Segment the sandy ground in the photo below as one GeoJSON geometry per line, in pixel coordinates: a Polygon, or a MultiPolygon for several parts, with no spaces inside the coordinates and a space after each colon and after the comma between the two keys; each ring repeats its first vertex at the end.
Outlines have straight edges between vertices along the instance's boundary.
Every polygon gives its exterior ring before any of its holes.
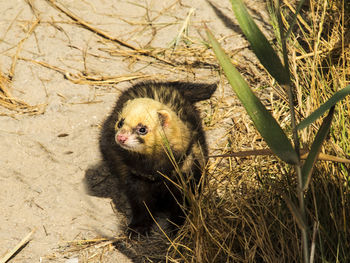
{"type": "MultiPolygon", "coordinates": [[[[12,95],[31,105],[43,104],[43,114],[36,115],[20,114],[0,107],[0,258],[17,245],[22,238],[35,229],[30,242],[9,262],[79,262],[113,262],[131,262],[127,257],[111,246],[103,246],[103,259],[81,251],[67,251],[67,241],[118,236],[121,232],[121,226],[128,220],[113,211],[111,203],[112,192],[117,190],[110,181],[104,189],[98,185],[103,179],[99,171],[103,170],[98,149],[98,137],[101,123],[109,112],[121,90],[131,85],[131,81],[102,85],[93,82],[76,84],[64,77],[65,73],[95,76],[123,76],[133,74],[146,74],[165,79],[214,82],[218,80],[217,74],[209,68],[201,67],[178,70],[173,67],[115,56],[108,50],[129,50],[79,25],[45,0],[1,0],[0,5],[0,70],[8,75],[17,50],[19,59],[15,65],[11,89],[12,95]],[[59,68],[58,70],[40,65],[30,60],[40,61],[59,68]],[[29,30],[38,18],[40,22],[31,34],[29,30]]],[[[199,43],[204,35],[202,21],[206,22],[218,38],[229,36],[223,42],[229,51],[237,50],[237,54],[247,46],[230,20],[225,19],[225,14],[232,18],[229,2],[222,1],[184,0],[149,1],[99,0],[88,1],[76,0],[61,0],[59,4],[97,28],[138,48],[145,47],[169,48],[178,35],[190,11],[195,8],[190,18],[189,34],[199,43]]],[[[261,19],[264,15],[262,6],[252,1],[255,16],[261,19]]],[[[216,96],[225,93],[221,85],[216,96]]]]}

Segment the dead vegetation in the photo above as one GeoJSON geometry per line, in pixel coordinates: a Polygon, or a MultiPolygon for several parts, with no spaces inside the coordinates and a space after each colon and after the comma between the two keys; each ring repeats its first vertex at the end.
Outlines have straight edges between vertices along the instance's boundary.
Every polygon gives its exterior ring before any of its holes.
{"type": "MultiPolygon", "coordinates": [[[[193,203],[190,213],[191,223],[187,224],[179,236],[177,242],[172,249],[174,262],[186,255],[186,262],[302,262],[301,238],[297,224],[284,200],[285,195],[291,200],[297,200],[295,179],[290,168],[268,158],[243,159],[238,165],[221,168],[219,172],[209,169],[211,181],[208,185],[207,192],[193,203]],[[182,254],[177,252],[184,242],[191,249],[181,250],[182,254]]],[[[289,47],[298,102],[299,119],[308,115],[335,92],[349,84],[349,64],[350,45],[348,35],[350,18],[348,14],[349,6],[345,1],[310,1],[299,18],[298,29],[294,33],[289,47]]],[[[309,223],[314,229],[309,229],[311,248],[316,250],[315,256],[310,262],[348,262],[350,257],[349,251],[350,245],[349,235],[350,231],[347,221],[350,209],[350,191],[348,183],[348,166],[342,164],[329,162],[319,162],[313,176],[310,190],[306,194],[306,200],[309,223]]],[[[338,106],[337,117],[333,124],[330,138],[327,143],[327,152],[348,158],[349,154],[349,122],[348,113],[349,97],[338,106]]],[[[283,125],[287,110],[286,103],[282,100],[277,100],[273,107],[283,125]]],[[[303,132],[303,143],[306,147],[315,135],[314,128],[303,132]]],[[[286,17],[293,7],[288,1],[284,1],[287,8],[286,17]]]]}
{"type": "MultiPolygon", "coordinates": [[[[69,242],[59,250],[68,255],[78,255],[82,262],[104,262],[104,255],[116,247],[137,262],[301,262],[300,236],[297,224],[283,199],[284,194],[292,200],[296,200],[295,181],[289,167],[282,164],[272,156],[234,156],[233,151],[239,152],[243,149],[261,149],[266,147],[247,119],[234,120],[230,105],[221,97],[203,106],[205,113],[204,120],[208,130],[224,125],[226,132],[220,135],[215,153],[224,155],[212,157],[204,183],[205,189],[201,196],[191,196],[191,206],[186,223],[175,237],[166,238],[157,234],[155,240],[145,239],[132,241],[123,236],[113,239],[99,238],[92,240],[78,240],[69,242]],[[227,106],[223,111],[221,102],[227,106]]],[[[349,84],[350,73],[349,18],[350,6],[344,1],[311,1],[298,21],[298,28],[291,41],[290,52],[298,105],[299,118],[308,115],[335,91],[349,84]]],[[[145,47],[139,48],[99,30],[54,0],[47,0],[50,4],[69,17],[71,23],[83,27],[115,45],[101,50],[111,56],[121,57],[128,61],[130,69],[136,63],[164,70],[161,74],[146,74],[141,71],[134,74],[115,76],[94,75],[85,71],[71,72],[43,62],[20,57],[21,45],[42,21],[36,20],[19,43],[9,74],[0,74],[0,105],[11,111],[2,114],[13,116],[17,114],[42,114],[45,110],[45,105],[30,106],[11,95],[11,81],[18,58],[57,71],[74,84],[107,85],[138,79],[156,79],[167,78],[176,71],[200,80],[201,76],[195,75],[196,70],[206,69],[215,74],[220,72],[216,59],[206,44],[186,34],[186,28],[191,26],[189,18],[179,22],[184,26],[172,47],[160,48],[145,47]]],[[[329,162],[319,162],[307,196],[308,212],[314,227],[310,239],[317,250],[315,262],[346,262],[350,260],[350,231],[347,221],[350,209],[350,192],[348,184],[348,164],[329,162]]],[[[339,106],[325,153],[344,158],[349,158],[349,98],[339,106]]],[[[283,98],[261,91],[270,107],[286,129],[287,107],[283,98]]],[[[260,87],[270,85],[279,91],[260,70],[259,66],[251,65],[246,69],[246,76],[252,85],[260,87]],[[265,77],[258,84],[254,73],[258,71],[265,77]]],[[[309,129],[301,134],[306,147],[316,131],[309,129]]],[[[293,12],[293,4],[286,0],[285,5],[293,12]]],[[[159,15],[168,11],[166,7],[159,15]]],[[[172,5],[179,4],[176,0],[172,5]]]]}
{"type": "MultiPolygon", "coordinates": [[[[32,115],[41,114],[43,113],[45,109],[45,105],[36,105],[32,106],[28,104],[25,102],[13,97],[11,94],[10,89],[11,81],[8,76],[6,76],[2,73],[0,71],[0,105],[14,112],[16,112],[16,114],[27,114],[32,115]]],[[[2,115],[6,115],[15,116],[15,115],[8,113],[0,113],[0,117],[2,115]]]]}
{"type": "MultiPolygon", "coordinates": [[[[42,66],[60,73],[68,80],[75,84],[102,85],[108,85],[117,84],[121,82],[135,80],[175,78],[171,76],[176,72],[188,76],[193,75],[193,78],[200,80],[206,80],[206,78],[196,74],[195,69],[207,69],[211,70],[218,69],[218,65],[214,56],[209,47],[202,39],[192,38],[187,34],[188,28],[190,25],[190,12],[184,22],[179,20],[175,23],[182,23],[182,27],[171,47],[163,48],[156,48],[149,46],[139,48],[109,34],[91,25],[83,19],[73,13],[63,5],[53,0],[47,0],[47,2],[64,14],[71,20],[56,23],[66,23],[82,27],[94,33],[105,41],[113,44],[112,47],[100,48],[100,50],[104,52],[109,56],[122,58],[123,60],[128,61],[130,71],[136,63],[142,64],[145,68],[151,66],[156,69],[162,70],[165,73],[149,74],[138,72],[113,76],[95,75],[88,72],[88,69],[70,71],[42,61],[31,59],[21,56],[22,45],[28,37],[32,35],[38,25],[46,23],[53,23],[53,26],[59,27],[53,22],[42,21],[35,8],[32,0],[28,0],[27,3],[31,8],[36,17],[35,21],[31,23],[29,27],[26,31],[25,37],[18,42],[15,53],[12,57],[12,66],[7,74],[2,73],[1,78],[1,105],[11,110],[23,113],[40,114],[44,112],[44,108],[37,109],[40,105],[33,107],[12,97],[8,87],[13,77],[17,61],[21,60],[42,66]]],[[[85,62],[87,56],[92,56],[104,58],[99,55],[89,53],[85,50],[82,50],[85,62]]],[[[159,16],[172,6],[178,4],[178,1],[174,1],[170,6],[165,8],[159,16]]],[[[246,73],[252,77],[257,70],[250,71],[249,67],[246,73]]],[[[242,49],[241,47],[231,51],[236,52],[242,49]]],[[[147,26],[153,28],[152,24],[147,26]]]]}

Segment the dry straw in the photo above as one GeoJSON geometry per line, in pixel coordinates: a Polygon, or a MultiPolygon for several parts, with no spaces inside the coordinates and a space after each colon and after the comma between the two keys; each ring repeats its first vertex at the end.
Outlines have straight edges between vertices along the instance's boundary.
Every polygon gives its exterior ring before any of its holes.
{"type": "Polygon", "coordinates": [[[19,250],[29,242],[31,237],[34,233],[37,230],[35,229],[34,229],[24,237],[18,244],[1,258],[0,259],[0,263],[4,263],[8,262],[10,258],[16,254],[19,250]]]}
{"type": "MultiPolygon", "coordinates": [[[[53,6],[73,20],[75,24],[83,27],[106,40],[118,44],[121,48],[106,48],[101,50],[112,56],[118,56],[130,60],[130,66],[136,61],[151,65],[162,70],[166,69],[171,75],[175,71],[187,73],[194,68],[217,68],[214,56],[207,50],[209,49],[200,43],[187,47],[179,46],[179,41],[188,37],[185,32],[189,24],[189,19],[193,12],[189,13],[188,17],[183,24],[181,31],[176,39],[176,49],[162,48],[156,48],[148,49],[138,48],[95,27],[73,13],[62,5],[53,0],[46,0],[53,6]]],[[[25,37],[18,43],[15,55],[14,55],[11,67],[7,77],[3,74],[1,77],[1,90],[0,105],[19,113],[34,114],[39,114],[43,113],[45,109],[45,105],[41,105],[31,106],[19,100],[12,97],[9,91],[10,84],[10,80],[14,77],[16,64],[19,59],[39,65],[53,70],[62,74],[68,80],[75,84],[100,85],[107,85],[116,84],[125,81],[140,79],[164,79],[168,77],[160,73],[152,75],[140,73],[126,74],[115,76],[102,76],[90,75],[85,72],[80,72],[74,73],[45,62],[21,57],[20,54],[23,44],[35,30],[41,21],[38,12],[34,7],[32,1],[26,1],[37,18],[32,24],[27,32],[25,37]]],[[[159,13],[158,17],[165,12],[178,2],[176,1],[159,13]]],[[[189,39],[186,40],[194,42],[189,39]]]]}
{"type": "MultiPolygon", "coordinates": [[[[10,85],[11,81],[4,74],[0,72],[0,105],[12,111],[14,111],[19,114],[27,114],[32,115],[41,114],[44,112],[45,108],[46,105],[42,104],[43,105],[38,105],[32,106],[16,98],[14,98],[10,92],[10,85]]],[[[12,114],[6,113],[1,114],[0,112],[0,115],[11,115],[12,114]]]]}
{"type": "MultiPolygon", "coordinates": [[[[37,26],[39,25],[40,21],[39,19],[36,19],[31,25],[27,32],[25,37],[18,42],[16,52],[12,59],[12,63],[8,74],[6,75],[0,71],[0,105],[12,111],[14,111],[20,114],[25,114],[34,115],[43,113],[46,105],[42,104],[43,105],[38,105],[32,106],[18,99],[13,97],[10,91],[11,82],[14,76],[15,72],[15,68],[21,51],[24,43],[34,31],[37,26]]],[[[0,115],[10,115],[12,114],[4,113],[0,115]]]]}

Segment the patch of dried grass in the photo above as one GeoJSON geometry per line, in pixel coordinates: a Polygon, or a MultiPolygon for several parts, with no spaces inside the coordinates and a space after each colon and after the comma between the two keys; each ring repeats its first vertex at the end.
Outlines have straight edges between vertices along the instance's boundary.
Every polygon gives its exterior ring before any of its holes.
{"type": "MultiPolygon", "coordinates": [[[[33,33],[35,29],[40,23],[40,19],[36,19],[36,20],[32,22],[29,28],[26,33],[25,37],[18,42],[16,52],[12,59],[12,63],[8,73],[6,76],[0,69],[0,105],[11,111],[15,111],[18,114],[24,114],[33,115],[42,114],[45,110],[46,105],[44,104],[32,106],[23,101],[13,97],[10,91],[11,82],[13,78],[15,73],[15,69],[23,44],[29,37],[33,33]]],[[[7,113],[0,113],[2,115],[14,116],[13,114],[7,113]]]]}
{"type": "MultiPolygon", "coordinates": [[[[7,77],[0,71],[0,105],[4,107],[9,110],[14,111],[18,114],[23,114],[34,115],[41,114],[44,112],[45,108],[46,105],[36,105],[32,106],[28,104],[25,102],[13,97],[11,94],[10,89],[10,84],[11,82],[9,78],[7,77]]],[[[12,114],[8,113],[0,113],[0,115],[4,115],[13,116],[12,114]]]]}
{"type": "MultiPolygon", "coordinates": [[[[215,159],[214,163],[224,167],[213,167],[209,169],[210,179],[206,191],[192,204],[189,219],[177,238],[179,250],[184,243],[187,249],[182,251],[186,256],[185,262],[302,262],[302,250],[299,229],[284,200],[283,195],[297,203],[296,184],[292,169],[270,158],[259,157],[240,160],[238,165],[231,165],[229,161],[223,162],[215,159]]],[[[350,7],[346,1],[310,1],[310,7],[299,19],[299,34],[292,35],[292,44],[290,48],[300,116],[307,116],[336,91],[349,84],[349,63],[350,45],[348,35],[350,18],[349,13],[350,7]]],[[[350,258],[350,229],[347,220],[350,215],[349,165],[331,162],[318,162],[309,190],[305,194],[307,209],[310,240],[316,251],[314,262],[348,262],[350,258]]],[[[342,156],[349,157],[349,97],[338,105],[338,113],[331,132],[331,139],[327,141],[327,152],[342,156]]],[[[276,100],[273,106],[274,113],[283,124],[288,121],[288,110],[282,100],[276,100]]],[[[305,147],[311,142],[319,122],[312,128],[303,132],[302,137],[305,147]]],[[[169,262],[177,262],[181,258],[172,247],[169,262]]],[[[239,144],[245,143],[243,139],[239,137],[239,144]]],[[[222,158],[229,158],[230,154],[224,154],[222,158]]],[[[283,1],[290,7],[289,1],[283,1]]]]}

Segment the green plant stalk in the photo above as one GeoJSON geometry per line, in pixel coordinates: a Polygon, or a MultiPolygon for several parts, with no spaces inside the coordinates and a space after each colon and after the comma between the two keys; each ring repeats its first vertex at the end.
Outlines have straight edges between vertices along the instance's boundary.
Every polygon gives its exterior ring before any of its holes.
{"type": "Polygon", "coordinates": [[[276,11],[279,28],[280,37],[282,45],[282,50],[284,63],[285,71],[288,77],[288,82],[282,87],[287,91],[289,106],[290,106],[291,122],[292,129],[293,133],[293,139],[295,151],[297,152],[298,156],[300,156],[300,144],[297,132],[296,126],[296,122],[294,106],[294,96],[291,84],[290,77],[288,54],[286,43],[286,37],[285,39],[284,29],[281,16],[281,12],[279,2],[279,0],[275,0],[276,4],[276,8],[277,12],[276,11]]]}
{"type": "Polygon", "coordinates": [[[297,7],[294,15],[291,22],[289,24],[289,28],[286,34],[285,33],[285,38],[288,39],[297,20],[297,18],[302,6],[305,1],[306,0],[302,0],[300,1],[299,2],[299,3],[297,7]]]}
{"type": "MultiPolygon", "coordinates": [[[[301,166],[299,165],[295,165],[295,169],[297,174],[298,180],[298,190],[297,188],[299,202],[299,206],[302,218],[306,225],[306,222],[305,204],[304,197],[304,192],[302,188],[301,188],[303,180],[302,175],[301,166]]],[[[302,244],[303,250],[304,263],[309,263],[309,256],[308,241],[308,237],[307,228],[305,227],[301,227],[302,244]]]]}
{"type": "MultiPolygon", "coordinates": [[[[291,84],[287,46],[286,43],[288,35],[284,33],[284,28],[281,16],[280,0],[275,0],[275,5],[277,20],[279,27],[280,38],[281,40],[283,57],[285,70],[288,75],[288,83],[284,87],[287,91],[289,106],[290,107],[291,121],[293,139],[295,152],[297,153],[299,161],[300,159],[300,142],[298,136],[295,114],[294,105],[294,96],[291,84]]],[[[307,220],[306,221],[305,203],[303,187],[303,183],[302,168],[300,162],[294,165],[296,174],[298,179],[298,190],[297,188],[299,203],[299,208],[302,216],[301,220],[306,224],[307,220]]],[[[308,238],[307,227],[300,227],[301,231],[303,252],[304,263],[309,263],[309,255],[308,238]]],[[[300,10],[300,9],[295,13],[295,18],[300,10]]]]}

